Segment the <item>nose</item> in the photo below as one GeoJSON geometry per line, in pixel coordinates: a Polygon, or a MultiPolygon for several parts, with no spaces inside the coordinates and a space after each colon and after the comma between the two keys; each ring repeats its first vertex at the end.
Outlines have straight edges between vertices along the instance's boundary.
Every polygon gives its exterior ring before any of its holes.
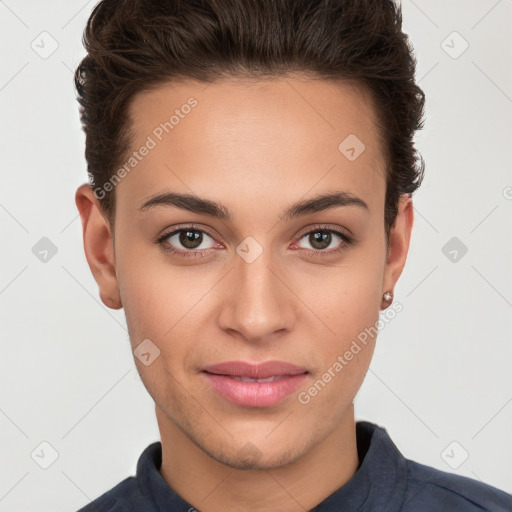
{"type": "Polygon", "coordinates": [[[237,255],[234,262],[234,267],[227,277],[224,283],[222,303],[218,318],[219,327],[230,334],[244,339],[248,341],[261,343],[270,341],[292,330],[296,319],[297,304],[289,283],[290,277],[277,262],[270,257],[270,251],[264,251],[256,260],[249,263],[237,255]]]}

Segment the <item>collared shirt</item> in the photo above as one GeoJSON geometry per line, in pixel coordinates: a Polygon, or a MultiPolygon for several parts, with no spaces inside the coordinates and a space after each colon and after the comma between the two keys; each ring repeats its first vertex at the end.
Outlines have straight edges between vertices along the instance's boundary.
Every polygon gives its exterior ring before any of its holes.
{"type": "MultiPolygon", "coordinates": [[[[503,512],[512,512],[512,495],[482,482],[436,469],[404,458],[389,436],[385,429],[367,421],[357,421],[356,426],[357,449],[360,465],[350,480],[313,508],[312,512],[503,512]]],[[[138,460],[136,476],[130,476],[77,512],[198,512],[195,508],[178,495],[165,481],[159,471],[162,460],[161,442],[155,442],[145,449],[138,460]]]]}

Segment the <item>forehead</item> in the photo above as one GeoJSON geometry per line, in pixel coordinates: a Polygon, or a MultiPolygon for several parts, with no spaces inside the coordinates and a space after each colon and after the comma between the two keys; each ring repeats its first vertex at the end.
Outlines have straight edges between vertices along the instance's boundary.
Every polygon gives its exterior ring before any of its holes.
{"type": "Polygon", "coordinates": [[[359,86],[350,83],[308,79],[297,76],[270,80],[226,79],[210,83],[190,81],[168,83],[134,97],[129,111],[133,136],[131,151],[138,153],[127,167],[129,171],[116,188],[117,203],[134,209],[150,196],[166,189],[190,193],[232,204],[256,193],[270,200],[295,200],[309,192],[322,193],[334,187],[365,197],[369,202],[382,200],[385,189],[385,167],[382,147],[377,128],[377,117],[370,98],[359,86]]]}

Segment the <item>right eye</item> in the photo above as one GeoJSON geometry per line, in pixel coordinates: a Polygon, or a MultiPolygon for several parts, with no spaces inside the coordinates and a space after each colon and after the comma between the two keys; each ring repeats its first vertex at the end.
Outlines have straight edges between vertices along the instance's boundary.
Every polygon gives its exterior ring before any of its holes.
{"type": "Polygon", "coordinates": [[[210,239],[216,243],[211,235],[207,233],[204,229],[200,229],[194,226],[184,226],[166,233],[160,237],[157,241],[165,250],[183,257],[196,257],[204,255],[212,246],[208,239],[210,239]]]}

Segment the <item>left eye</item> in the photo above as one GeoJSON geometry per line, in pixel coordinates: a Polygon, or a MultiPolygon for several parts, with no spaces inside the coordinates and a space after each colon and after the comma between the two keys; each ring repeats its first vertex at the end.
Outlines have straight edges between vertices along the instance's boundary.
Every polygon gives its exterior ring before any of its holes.
{"type": "MultiPolygon", "coordinates": [[[[311,245],[313,250],[318,251],[324,251],[329,248],[330,244],[338,240],[337,249],[340,245],[342,246],[350,243],[350,239],[342,233],[331,229],[316,229],[303,235],[300,240],[306,239],[309,244],[311,245]],[[340,239],[342,243],[339,243],[340,239]]],[[[303,248],[311,249],[308,247],[299,246],[303,248]]]]}

